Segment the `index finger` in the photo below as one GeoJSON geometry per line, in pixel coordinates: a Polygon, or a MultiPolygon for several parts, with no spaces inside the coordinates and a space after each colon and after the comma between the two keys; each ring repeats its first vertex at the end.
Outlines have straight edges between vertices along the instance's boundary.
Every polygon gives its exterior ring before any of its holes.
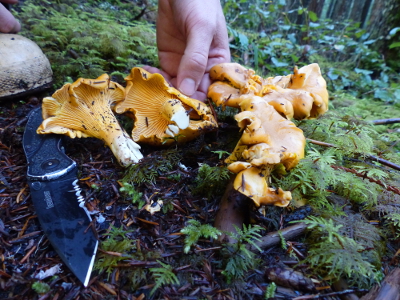
{"type": "Polygon", "coordinates": [[[199,26],[198,30],[194,29],[191,30],[187,38],[187,44],[178,69],[177,80],[178,88],[187,95],[190,96],[196,91],[205,72],[207,66],[210,48],[213,37],[213,35],[208,32],[202,27],[199,26]]]}

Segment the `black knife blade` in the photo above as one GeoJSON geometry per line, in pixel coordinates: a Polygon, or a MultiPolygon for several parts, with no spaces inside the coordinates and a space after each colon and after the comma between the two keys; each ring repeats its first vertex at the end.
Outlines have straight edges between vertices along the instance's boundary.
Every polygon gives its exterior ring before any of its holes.
{"type": "Polygon", "coordinates": [[[87,287],[93,266],[98,244],[94,231],[91,227],[91,218],[84,204],[84,198],[80,195],[81,191],[77,184],[77,170],[76,163],[65,154],[61,145],[61,136],[53,134],[40,135],[35,132],[43,120],[41,108],[37,108],[30,113],[23,137],[23,145],[28,164],[27,178],[32,200],[39,220],[44,232],[61,259],[82,283],[87,287]]]}

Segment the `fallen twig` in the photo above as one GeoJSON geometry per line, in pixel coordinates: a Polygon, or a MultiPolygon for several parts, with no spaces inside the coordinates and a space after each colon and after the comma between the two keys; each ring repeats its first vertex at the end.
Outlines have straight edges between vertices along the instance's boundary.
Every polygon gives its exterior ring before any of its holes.
{"type": "MultiPolygon", "coordinates": [[[[398,165],[389,161],[386,160],[372,155],[367,155],[366,158],[367,159],[378,162],[384,165],[394,169],[400,171],[400,165],[398,165]]],[[[327,147],[331,147],[338,148],[336,145],[315,140],[307,138],[307,141],[314,144],[327,147]]]]}
{"type": "MultiPolygon", "coordinates": [[[[255,241],[255,245],[262,249],[266,249],[272,247],[281,243],[281,237],[282,237],[286,240],[292,239],[304,233],[304,232],[307,227],[308,226],[304,223],[297,223],[297,224],[290,226],[289,226],[282,230],[269,233],[261,238],[260,237],[260,241],[256,242],[255,241]]],[[[248,249],[253,251],[257,251],[257,248],[253,245],[248,244],[248,249]]]]}
{"type": "Polygon", "coordinates": [[[400,189],[393,186],[390,186],[385,184],[380,180],[379,180],[369,177],[364,173],[357,172],[356,170],[340,166],[332,165],[331,166],[332,168],[337,170],[338,169],[345,170],[343,171],[349,172],[354,174],[358,177],[369,180],[371,182],[373,182],[383,187],[387,190],[395,193],[400,195],[400,189]]]}
{"type": "MultiPolygon", "coordinates": [[[[351,289],[347,290],[336,292],[328,293],[324,294],[308,295],[293,298],[293,300],[301,300],[312,299],[316,299],[325,298],[331,296],[335,296],[344,295],[357,292],[364,292],[367,290],[360,289],[356,290],[351,289]]],[[[383,298],[381,299],[383,300],[383,298]]]]}
{"type": "Polygon", "coordinates": [[[377,125],[384,125],[389,124],[400,123],[400,118],[394,118],[390,119],[385,119],[375,120],[371,121],[372,124],[377,125]]]}
{"type": "Polygon", "coordinates": [[[21,260],[19,263],[19,264],[23,264],[30,256],[36,249],[37,247],[36,245],[32,247],[28,252],[21,260]]]}

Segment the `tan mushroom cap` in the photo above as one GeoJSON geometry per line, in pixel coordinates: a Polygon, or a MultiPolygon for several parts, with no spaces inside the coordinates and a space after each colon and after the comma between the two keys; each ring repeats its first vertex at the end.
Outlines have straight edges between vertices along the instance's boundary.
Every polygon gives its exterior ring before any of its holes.
{"type": "Polygon", "coordinates": [[[53,133],[66,135],[72,138],[93,137],[101,139],[107,144],[118,159],[120,164],[126,166],[136,162],[143,157],[139,151],[140,146],[135,143],[122,128],[115,117],[111,109],[111,105],[124,99],[124,88],[117,83],[110,81],[109,76],[105,74],[95,79],[85,79],[81,78],[71,84],[67,83],[50,97],[44,98],[42,106],[42,114],[44,120],[37,130],[37,134],[46,134],[53,133]]]}
{"type": "Polygon", "coordinates": [[[243,130],[243,134],[234,151],[227,160],[228,163],[236,161],[238,158],[243,159],[247,154],[251,157],[249,148],[254,145],[261,144],[268,144],[258,146],[254,151],[264,152],[264,159],[274,161],[274,163],[283,163],[286,169],[290,169],[297,165],[300,159],[304,157],[305,138],[302,130],[296,127],[294,123],[284,118],[270,105],[259,96],[242,96],[241,107],[242,112],[235,116],[238,126],[243,130]]]}
{"type": "Polygon", "coordinates": [[[252,166],[249,163],[237,162],[228,166],[228,169],[233,172],[238,173],[234,181],[233,188],[252,199],[257,207],[261,205],[272,205],[284,207],[287,206],[292,198],[290,192],[284,191],[280,188],[276,189],[268,187],[266,179],[270,173],[269,169],[264,169],[252,166]]]}
{"type": "Polygon", "coordinates": [[[241,65],[237,63],[222,63],[217,65],[216,65],[211,68],[209,73],[210,77],[213,81],[221,81],[226,82],[238,89],[244,88],[250,82],[261,86],[262,81],[261,77],[257,76],[253,69],[247,69],[241,65]]]}
{"type": "Polygon", "coordinates": [[[240,98],[241,95],[240,90],[234,87],[227,83],[218,81],[211,84],[208,89],[208,95],[207,93],[208,98],[211,98],[214,103],[218,106],[223,106],[234,107],[239,108],[240,98]]]}
{"type": "Polygon", "coordinates": [[[237,174],[234,183],[234,188],[252,199],[257,206],[261,205],[272,204],[279,206],[287,206],[291,199],[291,193],[284,191],[280,188],[276,189],[269,187],[267,181],[270,175],[270,171],[274,165],[282,163],[288,171],[298,164],[299,160],[304,157],[305,138],[301,129],[297,128],[294,123],[281,116],[275,109],[260,97],[252,95],[241,96],[240,107],[242,111],[234,117],[243,132],[242,136],[232,154],[225,162],[230,164],[227,169],[237,174]]]}
{"type": "Polygon", "coordinates": [[[320,68],[316,63],[305,66],[298,70],[295,66],[294,73],[286,76],[279,76],[262,79],[254,74],[254,70],[249,70],[237,64],[230,64],[228,63],[215,66],[210,70],[210,76],[212,80],[218,80],[211,85],[208,92],[208,97],[215,103],[219,105],[235,107],[239,107],[241,95],[251,95],[260,96],[271,105],[282,115],[289,119],[293,118],[300,119],[314,118],[326,112],[328,108],[328,93],[326,87],[326,83],[321,74],[320,68]]]}
{"type": "Polygon", "coordinates": [[[136,67],[131,70],[130,75],[125,78],[127,84],[125,96],[125,100],[117,104],[114,109],[118,113],[132,112],[134,119],[134,127],[132,133],[132,138],[138,142],[142,142],[154,145],[168,144],[174,141],[171,137],[178,136],[178,142],[185,142],[193,139],[206,131],[216,128],[217,124],[209,109],[205,103],[188,97],[184,95],[174,88],[170,87],[162,75],[158,74],[152,74],[141,68],[136,67]]]}
{"type": "Polygon", "coordinates": [[[311,110],[309,118],[315,118],[324,113],[328,110],[329,96],[327,89],[326,82],[322,76],[320,68],[317,63],[312,63],[314,64],[307,65],[301,68],[296,72],[296,66],[294,72],[291,83],[287,88],[294,90],[302,90],[308,92],[314,100],[312,109],[311,110]]]}

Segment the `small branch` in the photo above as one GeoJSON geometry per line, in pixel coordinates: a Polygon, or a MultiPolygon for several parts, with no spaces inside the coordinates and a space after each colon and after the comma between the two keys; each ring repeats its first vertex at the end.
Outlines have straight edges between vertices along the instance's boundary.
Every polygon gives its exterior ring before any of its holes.
{"type": "MultiPolygon", "coordinates": [[[[394,169],[400,171],[400,165],[398,165],[387,160],[371,155],[367,155],[366,158],[367,159],[378,162],[384,165],[394,169]]],[[[315,140],[307,138],[307,141],[314,144],[327,147],[331,147],[338,148],[336,145],[315,140]]]]}
{"type": "Polygon", "coordinates": [[[313,144],[314,144],[327,147],[332,147],[337,148],[337,146],[333,144],[327,143],[320,141],[307,138],[306,140],[313,144]]]}
{"type": "MultiPolygon", "coordinates": [[[[308,226],[304,223],[297,223],[297,224],[290,226],[289,226],[282,230],[269,233],[265,236],[261,237],[259,241],[255,243],[259,248],[264,249],[270,248],[277,245],[281,243],[281,237],[282,235],[285,240],[289,240],[294,238],[304,233],[304,232],[307,227],[308,226]]],[[[249,244],[248,246],[247,246],[249,250],[253,251],[257,251],[256,247],[253,247],[255,246],[249,244]]]]}
{"type": "Polygon", "coordinates": [[[400,123],[400,118],[394,118],[390,119],[385,119],[375,120],[371,121],[372,124],[377,125],[385,125],[389,124],[400,123]]]}
{"type": "Polygon", "coordinates": [[[299,300],[314,299],[318,299],[327,297],[332,296],[337,296],[355,293],[356,292],[364,292],[367,290],[361,289],[350,289],[346,290],[337,292],[334,292],[323,294],[310,295],[300,296],[292,299],[295,300],[299,300]]]}
{"type": "Polygon", "coordinates": [[[358,177],[360,177],[364,179],[368,179],[371,182],[373,182],[383,187],[387,190],[395,193],[399,195],[400,195],[400,189],[393,186],[386,185],[380,180],[379,180],[369,177],[364,173],[357,172],[356,170],[340,166],[331,165],[332,168],[337,170],[338,169],[345,170],[343,171],[349,172],[354,174],[358,177]]]}
{"type": "Polygon", "coordinates": [[[373,161],[376,161],[382,164],[392,168],[396,170],[400,171],[400,166],[396,164],[381,158],[371,155],[370,154],[367,158],[373,161]]]}

